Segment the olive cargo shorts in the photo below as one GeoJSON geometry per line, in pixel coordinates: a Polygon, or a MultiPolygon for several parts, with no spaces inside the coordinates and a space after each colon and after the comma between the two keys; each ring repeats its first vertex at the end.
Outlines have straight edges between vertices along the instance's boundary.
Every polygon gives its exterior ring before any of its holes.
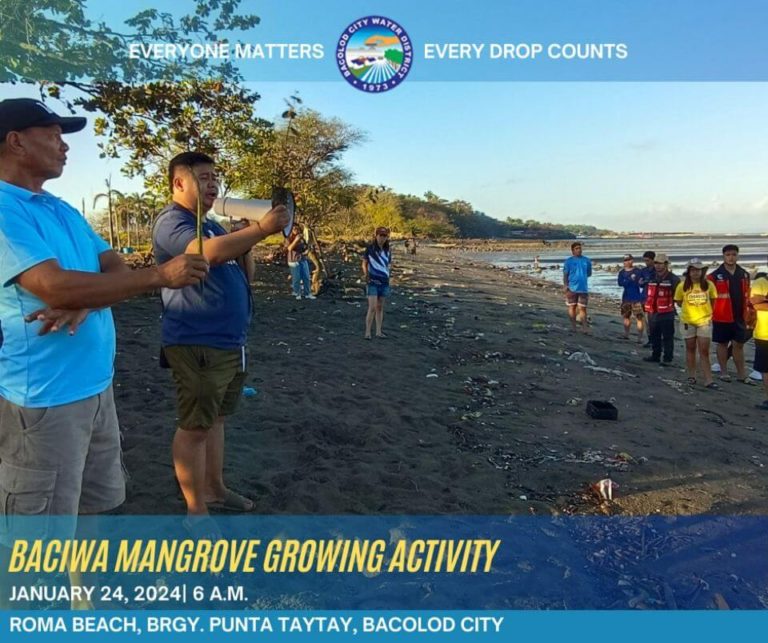
{"type": "Polygon", "coordinates": [[[175,345],[162,348],[166,359],[172,371],[177,390],[177,409],[180,428],[190,430],[206,430],[212,427],[217,417],[234,414],[242,395],[242,389],[246,376],[245,352],[241,349],[225,350],[205,346],[175,345]]]}

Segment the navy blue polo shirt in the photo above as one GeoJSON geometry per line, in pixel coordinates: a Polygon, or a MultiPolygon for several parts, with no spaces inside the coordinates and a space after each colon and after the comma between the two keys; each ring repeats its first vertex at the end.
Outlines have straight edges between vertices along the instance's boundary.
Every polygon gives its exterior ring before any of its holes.
{"type": "MultiPolygon", "coordinates": [[[[245,274],[234,259],[212,268],[202,285],[190,286],[180,289],[162,288],[163,315],[162,322],[162,346],[181,345],[201,345],[226,350],[239,348],[245,345],[252,309],[250,288],[245,274]]],[[[158,215],[153,231],[153,242],[156,261],[160,265],[179,255],[184,254],[188,245],[196,238],[196,214],[173,202],[158,215]]],[[[206,218],[203,223],[203,235],[208,238],[227,234],[226,230],[215,222],[206,218]]]]}

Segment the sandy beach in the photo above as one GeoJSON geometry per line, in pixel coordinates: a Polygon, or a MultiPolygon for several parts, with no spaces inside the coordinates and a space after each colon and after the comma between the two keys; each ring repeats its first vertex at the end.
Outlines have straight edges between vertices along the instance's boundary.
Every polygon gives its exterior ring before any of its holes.
{"type": "MultiPolygon", "coordinates": [[[[257,390],[228,422],[225,473],[230,486],[256,500],[256,513],[355,514],[762,514],[768,509],[766,414],[754,407],[762,398],[762,387],[732,383],[715,392],[685,385],[682,340],[677,340],[674,369],[641,362],[646,349],[620,339],[621,323],[615,301],[591,299],[592,335],[571,334],[559,287],[472,260],[449,248],[420,248],[417,256],[406,256],[399,246],[394,256],[393,291],[385,316],[386,339],[363,340],[364,301],[358,258],[331,257],[328,268],[339,273],[335,286],[314,301],[292,299],[285,265],[259,263],[254,287],[255,313],[250,335],[251,368],[247,384],[257,390]],[[592,420],[584,411],[589,399],[613,400],[620,413],[617,421],[592,420]],[[612,502],[600,502],[588,487],[606,477],[619,484],[612,502]],[[568,357],[587,352],[598,370],[568,357]]],[[[158,297],[143,297],[114,307],[118,336],[115,390],[130,481],[123,513],[181,513],[185,509],[174,479],[169,450],[175,423],[174,395],[170,372],[159,368],[160,306],[158,297]]]]}

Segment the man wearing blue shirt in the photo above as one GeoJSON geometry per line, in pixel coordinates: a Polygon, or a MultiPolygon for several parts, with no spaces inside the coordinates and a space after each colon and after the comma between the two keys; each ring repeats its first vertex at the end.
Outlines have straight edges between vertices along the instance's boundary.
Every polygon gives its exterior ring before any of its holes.
{"type": "Polygon", "coordinates": [[[637,343],[642,344],[645,317],[643,306],[645,300],[644,285],[644,274],[642,270],[634,266],[632,254],[626,254],[623,259],[623,268],[618,274],[618,284],[623,290],[620,310],[623,320],[624,333],[623,339],[630,340],[631,320],[633,316],[636,321],[638,337],[637,343]]]}
{"type": "Polygon", "coordinates": [[[592,274],[592,265],[590,260],[582,254],[582,242],[574,242],[571,246],[572,256],[564,261],[563,274],[564,289],[569,317],[573,331],[577,331],[577,321],[580,321],[583,333],[588,333],[587,317],[588,295],[588,279],[592,274]]]}
{"type": "MultiPolygon", "coordinates": [[[[195,535],[216,535],[206,518],[209,506],[238,512],[254,509],[253,501],[227,488],[223,482],[224,418],[234,412],[241,396],[246,373],[246,343],[252,305],[249,282],[237,259],[249,253],[254,244],[284,228],[289,221],[285,206],[278,206],[253,225],[230,233],[211,220],[205,219],[203,225],[203,254],[212,267],[204,285],[174,291],[163,289],[162,345],[164,357],[171,369],[176,386],[179,423],[173,440],[172,451],[176,475],[186,502],[189,516],[188,526],[195,535]]],[[[153,243],[158,264],[162,266],[173,258],[197,250],[196,213],[199,207],[207,213],[218,195],[219,183],[213,158],[201,153],[188,152],[176,155],[169,165],[169,182],[173,200],[158,216],[153,231],[153,243]]]]}
{"type": "Polygon", "coordinates": [[[94,233],[80,213],[42,188],[45,181],[61,176],[69,150],[61,135],[80,131],[87,122],[81,117],[60,118],[39,100],[11,99],[0,102],[0,540],[7,540],[13,529],[11,515],[67,515],[102,512],[122,504],[125,494],[118,425],[112,390],[115,332],[109,305],[160,287],[176,288],[199,283],[207,273],[207,262],[199,255],[182,258],[158,268],[131,271],[111,248],[94,233]]]}

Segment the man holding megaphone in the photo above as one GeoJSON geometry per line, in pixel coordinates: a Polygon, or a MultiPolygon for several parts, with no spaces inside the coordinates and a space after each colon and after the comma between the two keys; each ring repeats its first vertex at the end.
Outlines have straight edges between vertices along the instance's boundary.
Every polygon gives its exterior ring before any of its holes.
{"type": "Polygon", "coordinates": [[[210,265],[210,271],[202,286],[185,288],[175,291],[163,288],[162,357],[171,370],[176,384],[179,424],[174,437],[172,449],[175,471],[185,499],[189,516],[187,524],[191,531],[205,534],[212,529],[205,519],[210,507],[247,512],[254,508],[253,501],[227,488],[223,480],[224,418],[234,412],[240,399],[247,368],[246,343],[252,308],[251,291],[247,276],[236,260],[249,253],[253,245],[284,228],[290,217],[284,204],[272,208],[247,227],[228,234],[219,224],[205,217],[198,228],[198,213],[208,213],[218,196],[219,182],[213,158],[202,153],[186,152],[173,157],[169,165],[169,182],[173,200],[157,217],[153,231],[153,243],[157,263],[162,264],[178,255],[198,252],[199,246],[210,265]]]}

